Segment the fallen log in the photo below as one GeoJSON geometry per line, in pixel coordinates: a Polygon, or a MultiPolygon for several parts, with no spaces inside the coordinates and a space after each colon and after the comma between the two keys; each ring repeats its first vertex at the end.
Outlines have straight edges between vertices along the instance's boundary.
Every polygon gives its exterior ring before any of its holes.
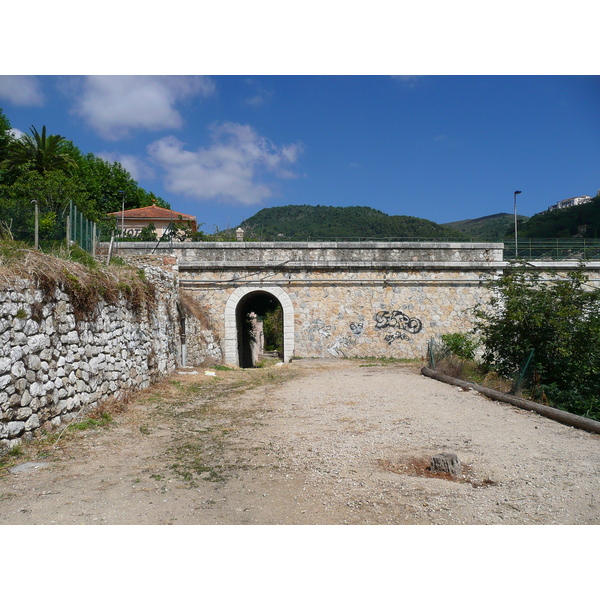
{"type": "Polygon", "coordinates": [[[499,392],[479,385],[474,383],[456,379],[433,370],[427,367],[423,367],[420,372],[426,376],[465,389],[472,389],[494,400],[502,402],[508,403],[522,409],[535,412],[541,415],[564,424],[600,434],[600,422],[528,400],[499,392]]]}

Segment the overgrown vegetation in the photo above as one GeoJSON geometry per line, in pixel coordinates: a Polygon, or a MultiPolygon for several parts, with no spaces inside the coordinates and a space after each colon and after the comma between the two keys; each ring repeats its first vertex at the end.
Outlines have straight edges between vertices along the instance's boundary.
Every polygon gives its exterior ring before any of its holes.
{"type": "Polygon", "coordinates": [[[102,301],[110,303],[123,296],[132,310],[138,313],[145,307],[153,306],[155,299],[155,289],[153,284],[146,280],[144,272],[130,266],[113,264],[108,267],[102,266],[94,260],[92,256],[75,246],[68,250],[63,247],[57,247],[57,254],[50,254],[37,251],[22,243],[0,235],[0,286],[14,285],[18,280],[32,281],[42,292],[46,301],[54,299],[57,290],[61,290],[69,296],[77,318],[89,317],[102,301]]]}
{"type": "Polygon", "coordinates": [[[441,366],[451,377],[466,378],[495,387],[491,382],[502,383],[505,392],[507,383],[513,391],[519,384],[532,399],[575,414],[600,420],[600,290],[591,285],[582,267],[563,276],[543,273],[525,264],[516,264],[504,271],[502,276],[488,284],[493,294],[489,303],[478,305],[475,310],[476,322],[473,334],[477,336],[456,333],[442,337],[446,354],[440,352],[441,366]],[[478,344],[481,344],[481,358],[477,363],[474,359],[478,344]]]}
{"type": "Polygon", "coordinates": [[[446,347],[451,353],[460,358],[470,360],[474,359],[479,343],[472,335],[461,333],[454,333],[450,334],[446,334],[441,336],[442,341],[446,347]]]}
{"type": "Polygon", "coordinates": [[[264,349],[268,352],[276,351],[280,358],[283,358],[283,308],[278,304],[274,309],[267,311],[263,318],[264,349]]]}

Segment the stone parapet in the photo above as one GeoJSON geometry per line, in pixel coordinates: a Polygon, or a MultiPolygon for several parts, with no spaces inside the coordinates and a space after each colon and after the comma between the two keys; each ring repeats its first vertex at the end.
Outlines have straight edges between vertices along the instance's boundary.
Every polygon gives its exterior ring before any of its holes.
{"type": "Polygon", "coordinates": [[[503,258],[503,244],[486,243],[426,242],[208,242],[152,244],[136,242],[137,243],[120,243],[119,250],[127,255],[154,254],[168,254],[177,256],[179,265],[198,265],[202,267],[236,265],[269,267],[285,263],[299,268],[324,266],[328,267],[393,265],[394,266],[439,263],[480,263],[501,262],[503,258]]]}

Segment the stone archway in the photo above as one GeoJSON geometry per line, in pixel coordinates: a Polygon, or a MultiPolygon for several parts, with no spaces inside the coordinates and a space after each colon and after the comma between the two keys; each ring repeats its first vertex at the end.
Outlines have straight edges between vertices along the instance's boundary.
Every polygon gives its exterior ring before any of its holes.
{"type": "Polygon", "coordinates": [[[238,348],[239,335],[238,310],[239,302],[249,295],[260,293],[272,296],[280,303],[283,311],[283,362],[291,362],[294,350],[294,319],[293,306],[288,294],[280,287],[271,287],[250,286],[237,288],[230,296],[226,303],[224,319],[225,323],[225,335],[224,346],[225,362],[231,365],[240,366],[240,356],[238,348]]]}

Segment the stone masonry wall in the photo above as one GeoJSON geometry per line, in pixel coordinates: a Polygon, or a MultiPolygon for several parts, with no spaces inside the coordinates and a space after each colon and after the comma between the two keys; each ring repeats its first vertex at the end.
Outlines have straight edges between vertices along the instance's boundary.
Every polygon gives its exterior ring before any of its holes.
{"type": "MultiPolygon", "coordinates": [[[[41,291],[33,287],[31,282],[20,280],[12,288],[0,292],[0,455],[23,438],[30,438],[39,430],[58,426],[73,419],[83,409],[88,409],[126,390],[142,389],[179,366],[181,353],[180,323],[178,310],[179,290],[176,273],[169,274],[157,267],[145,268],[146,278],[156,286],[155,306],[134,311],[123,297],[113,305],[100,302],[91,315],[77,320],[68,295],[57,289],[51,302],[44,298],[41,291]]],[[[200,354],[205,341],[191,341],[197,359],[200,354]]]]}
{"type": "Polygon", "coordinates": [[[467,332],[471,327],[473,316],[472,309],[479,302],[485,302],[490,294],[483,282],[490,272],[472,271],[362,271],[349,270],[321,271],[270,272],[267,278],[249,274],[234,284],[228,282],[232,275],[227,272],[190,271],[182,273],[183,285],[205,306],[218,336],[223,339],[228,325],[223,318],[225,305],[235,290],[239,295],[247,288],[277,295],[273,290],[282,290],[289,298],[293,314],[294,356],[306,358],[323,357],[363,357],[367,356],[409,358],[425,357],[429,340],[446,333],[467,332]]]}
{"type": "MultiPolygon", "coordinates": [[[[429,340],[447,333],[468,332],[472,327],[474,306],[488,301],[490,292],[485,284],[488,279],[498,276],[507,265],[503,258],[503,245],[490,243],[386,242],[203,242],[157,244],[133,243],[123,244],[120,251],[132,259],[146,260],[143,254],[152,253],[152,260],[172,261],[179,272],[180,285],[204,307],[214,334],[220,341],[224,361],[233,365],[239,364],[241,309],[246,310],[256,295],[270,294],[281,303],[284,315],[284,361],[296,357],[392,357],[415,358],[426,356],[429,340]]],[[[578,265],[552,262],[532,265],[556,276],[578,265]]],[[[600,263],[587,263],[586,267],[597,283],[600,263]]]]}

